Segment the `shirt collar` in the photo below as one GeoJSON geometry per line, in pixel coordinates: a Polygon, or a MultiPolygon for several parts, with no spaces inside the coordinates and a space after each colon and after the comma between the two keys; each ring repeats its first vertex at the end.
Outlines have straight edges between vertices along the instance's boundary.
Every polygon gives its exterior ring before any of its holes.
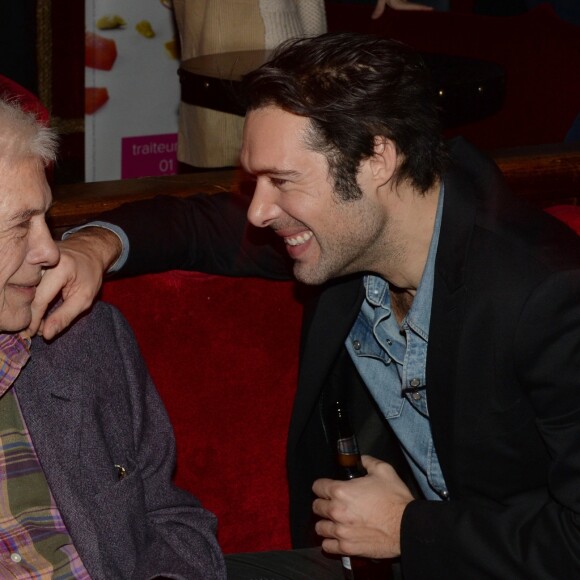
{"type": "Polygon", "coordinates": [[[0,397],[10,388],[27,362],[30,356],[31,339],[19,333],[15,334],[4,333],[0,333],[0,397]]]}
{"type": "MultiPolygon", "coordinates": [[[[444,186],[441,182],[432,238],[430,244],[426,264],[413,302],[404,322],[412,328],[426,340],[428,339],[428,332],[430,320],[432,296],[434,283],[435,262],[442,219],[444,191],[444,186]]],[[[374,307],[381,306],[390,311],[389,285],[384,279],[374,275],[366,275],[364,281],[366,292],[366,300],[374,307]]]]}

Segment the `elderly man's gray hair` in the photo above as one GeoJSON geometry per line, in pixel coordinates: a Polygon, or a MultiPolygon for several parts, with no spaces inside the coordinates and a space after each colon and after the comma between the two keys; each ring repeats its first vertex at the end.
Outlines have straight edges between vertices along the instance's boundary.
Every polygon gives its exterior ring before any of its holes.
{"type": "Polygon", "coordinates": [[[1,97],[0,102],[0,161],[4,162],[26,158],[37,158],[45,167],[56,160],[57,149],[57,136],[54,130],[46,126],[32,113],[23,110],[17,99],[1,97]]]}

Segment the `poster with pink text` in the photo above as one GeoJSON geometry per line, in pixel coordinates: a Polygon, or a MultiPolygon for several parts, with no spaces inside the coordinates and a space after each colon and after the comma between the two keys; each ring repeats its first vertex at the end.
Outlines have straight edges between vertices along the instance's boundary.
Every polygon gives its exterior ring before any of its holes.
{"type": "Polygon", "coordinates": [[[85,0],[86,13],[85,34],[85,181],[101,181],[173,174],[177,172],[177,143],[178,109],[180,95],[178,73],[179,62],[177,37],[170,0],[85,0]]]}

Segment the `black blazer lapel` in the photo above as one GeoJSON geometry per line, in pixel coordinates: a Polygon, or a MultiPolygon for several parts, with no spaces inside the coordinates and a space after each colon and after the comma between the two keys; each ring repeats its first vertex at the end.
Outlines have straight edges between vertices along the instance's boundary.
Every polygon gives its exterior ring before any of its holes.
{"type": "Polygon", "coordinates": [[[476,205],[476,195],[471,184],[460,171],[452,171],[444,178],[445,194],[442,222],[435,267],[435,279],[432,304],[427,361],[427,383],[431,428],[438,457],[449,489],[453,490],[454,436],[452,427],[454,423],[455,399],[458,395],[454,387],[459,343],[464,316],[466,293],[464,278],[467,258],[475,225],[476,205]]]}
{"type": "Polygon", "coordinates": [[[364,295],[361,275],[338,280],[325,287],[317,301],[311,318],[306,315],[302,341],[302,358],[299,376],[299,387],[295,399],[289,435],[289,445],[290,449],[296,444],[315,405],[325,381],[359,312],[364,295]]]}

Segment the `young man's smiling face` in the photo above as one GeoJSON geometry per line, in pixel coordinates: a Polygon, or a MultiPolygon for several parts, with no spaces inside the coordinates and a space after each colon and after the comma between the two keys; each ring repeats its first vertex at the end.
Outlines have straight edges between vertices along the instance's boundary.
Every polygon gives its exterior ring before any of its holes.
{"type": "Polygon", "coordinates": [[[309,148],[306,142],[306,135],[310,126],[309,119],[269,106],[249,112],[246,118],[241,156],[242,166],[256,178],[256,187],[248,213],[249,222],[258,227],[270,227],[284,239],[288,251],[294,262],[294,273],[298,280],[308,284],[320,284],[334,277],[361,271],[377,270],[384,255],[382,251],[387,221],[382,207],[373,193],[365,191],[363,171],[359,174],[359,183],[364,195],[355,201],[342,201],[334,191],[334,184],[324,155],[309,148]]]}

